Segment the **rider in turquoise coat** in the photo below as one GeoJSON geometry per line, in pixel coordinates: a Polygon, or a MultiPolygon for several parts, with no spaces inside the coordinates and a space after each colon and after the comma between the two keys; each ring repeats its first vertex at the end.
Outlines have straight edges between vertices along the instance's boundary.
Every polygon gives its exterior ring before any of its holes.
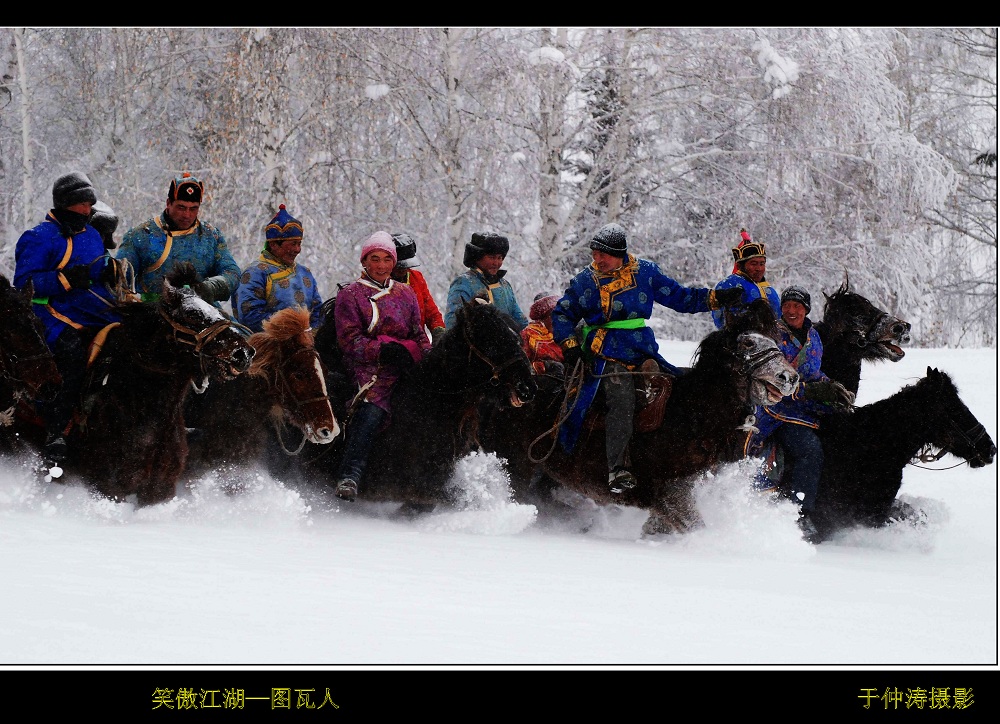
{"type": "Polygon", "coordinates": [[[506,270],[500,268],[509,249],[509,241],[506,236],[495,233],[475,233],[466,245],[463,262],[468,270],[454,279],[449,288],[446,305],[445,324],[448,330],[455,325],[457,311],[463,304],[479,298],[494,305],[513,319],[520,331],[529,324],[518,303],[512,286],[505,278],[506,270]]]}
{"type": "Polygon", "coordinates": [[[126,233],[115,257],[130,263],[135,274],[137,290],[146,301],[158,298],[164,278],[178,263],[191,262],[203,281],[194,286],[199,296],[218,307],[220,302],[228,300],[239,284],[241,271],[231,254],[225,237],[218,228],[197,218],[205,189],[202,182],[185,172],[181,177],[173,179],[169,187],[166,208],[160,216],[149,219],[126,233]]]}
{"type": "Polygon", "coordinates": [[[653,262],[628,254],[626,230],[614,222],[601,228],[590,242],[593,262],[573,278],[552,313],[553,337],[562,347],[567,371],[572,372],[576,361],[582,359],[587,373],[572,405],[572,411],[560,428],[559,441],[568,454],[575,449],[584,419],[603,381],[609,410],[605,423],[609,484],[613,494],[635,486],[635,479],[627,466],[627,446],[632,434],[635,403],[634,385],[629,374],[650,357],[665,371],[675,375],[681,372],[660,355],[654,333],[644,322],[651,317],[654,303],[685,313],[707,312],[721,304],[737,303],[742,292],[738,290],[719,293],[708,288],[685,287],[668,276],[653,262]],[[581,336],[577,337],[576,326],[582,319],[583,325],[581,336]]]}

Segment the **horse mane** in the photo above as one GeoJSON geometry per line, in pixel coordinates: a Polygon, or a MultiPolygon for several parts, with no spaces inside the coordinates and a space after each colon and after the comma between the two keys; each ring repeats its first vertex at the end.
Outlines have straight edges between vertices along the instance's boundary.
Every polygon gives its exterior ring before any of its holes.
{"type": "Polygon", "coordinates": [[[777,320],[766,299],[758,298],[743,308],[741,313],[733,314],[727,309],[725,313],[726,321],[722,329],[717,330],[704,337],[698,346],[693,357],[693,368],[703,368],[707,365],[715,367],[724,359],[724,350],[733,338],[745,332],[757,332],[778,341],[777,320]]]}
{"type": "Polygon", "coordinates": [[[192,287],[202,280],[200,275],[191,262],[186,261],[182,262],[177,262],[165,277],[173,287],[192,287]]]}
{"type": "Polygon", "coordinates": [[[279,364],[282,344],[293,339],[303,348],[310,349],[314,347],[313,335],[309,333],[310,317],[309,312],[303,307],[291,307],[280,310],[263,322],[263,331],[253,334],[249,341],[256,351],[247,374],[259,375],[279,364]]]}

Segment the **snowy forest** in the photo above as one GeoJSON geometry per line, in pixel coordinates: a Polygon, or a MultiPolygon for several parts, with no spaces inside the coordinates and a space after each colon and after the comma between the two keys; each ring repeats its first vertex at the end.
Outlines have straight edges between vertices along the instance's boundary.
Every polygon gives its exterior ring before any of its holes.
{"type": "MultiPolygon", "coordinates": [[[[83,171],[122,220],[117,235],[163,210],[170,178],[189,170],[207,186],[200,217],[222,229],[241,267],[257,258],[265,226],[282,202],[305,226],[301,263],[311,267],[325,298],[357,276],[360,243],[377,229],[409,233],[417,242],[423,271],[441,307],[451,278],[462,269],[463,247],[474,231],[498,231],[512,240],[505,266],[524,310],[538,291],[561,292],[571,275],[589,261],[588,241],[599,226],[615,220],[630,230],[630,251],[656,262],[683,285],[712,286],[730,272],[741,227],[768,247],[767,279],[777,287],[802,284],[818,299],[844,282],[913,325],[913,344],[923,347],[996,347],[997,326],[997,28],[442,28],[122,28],[0,27],[0,272],[12,277],[16,240],[51,208],[51,183],[64,172],[83,171]]],[[[713,328],[707,315],[656,314],[653,323],[659,336],[696,341],[713,328]]]]}

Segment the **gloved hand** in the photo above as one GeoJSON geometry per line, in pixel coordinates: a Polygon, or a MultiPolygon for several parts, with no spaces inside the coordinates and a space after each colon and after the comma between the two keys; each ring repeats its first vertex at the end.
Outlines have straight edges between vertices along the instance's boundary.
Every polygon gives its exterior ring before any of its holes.
{"type": "Polygon", "coordinates": [[[110,287],[114,287],[118,285],[120,264],[115,258],[109,256],[105,258],[105,265],[101,272],[99,279],[100,283],[110,287]]]}
{"type": "Polygon", "coordinates": [[[577,345],[566,347],[563,348],[563,360],[566,370],[572,372],[576,366],[577,361],[581,361],[583,357],[581,347],[577,345]]]}
{"type": "Polygon", "coordinates": [[[225,301],[230,295],[228,284],[223,276],[212,276],[196,284],[193,288],[200,298],[210,303],[225,301]]]}
{"type": "Polygon", "coordinates": [[[86,289],[90,288],[92,282],[90,274],[90,265],[82,264],[68,267],[63,269],[62,273],[72,289],[86,289]]]}
{"type": "Polygon", "coordinates": [[[413,358],[407,348],[401,344],[396,342],[387,342],[382,344],[379,353],[379,361],[381,364],[392,365],[397,367],[404,371],[415,365],[413,358]]]}
{"type": "Polygon", "coordinates": [[[744,297],[744,291],[742,287],[731,287],[729,288],[715,290],[714,296],[715,298],[715,309],[741,304],[744,297]]]}
{"type": "Polygon", "coordinates": [[[443,327],[436,327],[431,329],[431,334],[432,346],[437,346],[445,332],[447,328],[443,327]]]}
{"type": "Polygon", "coordinates": [[[822,403],[840,411],[852,411],[855,398],[854,393],[848,390],[839,382],[832,380],[805,383],[804,398],[822,403]]]}

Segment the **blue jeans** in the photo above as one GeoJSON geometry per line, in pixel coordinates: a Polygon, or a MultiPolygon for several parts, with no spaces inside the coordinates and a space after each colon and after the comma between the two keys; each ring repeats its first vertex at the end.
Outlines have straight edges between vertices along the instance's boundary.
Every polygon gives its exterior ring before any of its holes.
{"type": "Polygon", "coordinates": [[[337,475],[338,480],[348,478],[360,484],[362,476],[367,465],[369,454],[378,431],[387,413],[381,408],[369,402],[362,402],[352,415],[347,426],[345,450],[337,475]]]}
{"type": "Polygon", "coordinates": [[[816,501],[824,459],[822,445],[815,430],[806,426],[787,422],[779,426],[775,434],[777,442],[783,447],[787,472],[785,477],[793,494],[801,495],[801,511],[807,513],[811,512],[816,501]]]}

